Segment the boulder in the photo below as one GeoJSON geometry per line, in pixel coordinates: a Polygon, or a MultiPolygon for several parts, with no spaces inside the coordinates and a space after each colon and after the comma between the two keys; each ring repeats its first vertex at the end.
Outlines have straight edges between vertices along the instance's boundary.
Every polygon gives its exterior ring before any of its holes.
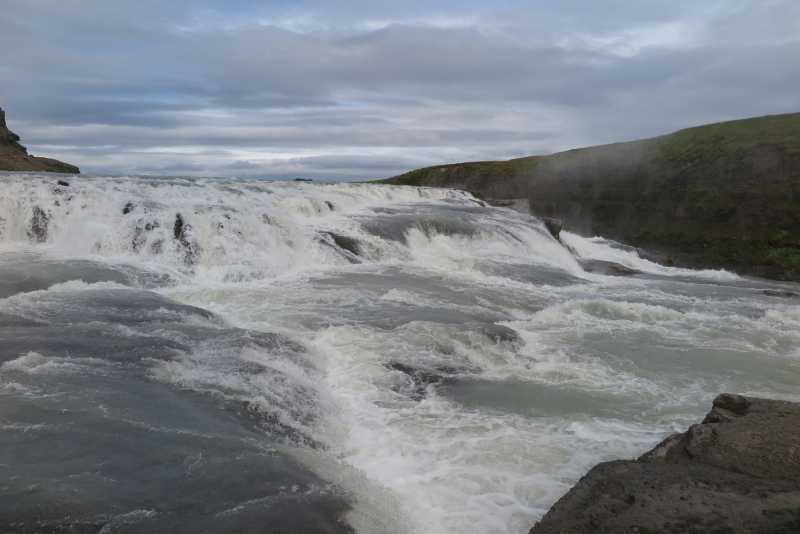
{"type": "Polygon", "coordinates": [[[637,460],[623,460],[601,463],[593,468],[531,529],[530,534],[581,533],[722,533],[785,534],[800,532],[800,404],[727,394],[720,394],[714,401],[712,409],[702,423],[691,426],[685,433],[672,435],[637,460]]]}
{"type": "Polygon", "coordinates": [[[521,343],[524,344],[524,342],[517,331],[505,326],[497,324],[486,323],[481,326],[480,330],[482,333],[491,339],[496,343],[503,342],[521,343]]]}
{"type": "Polygon", "coordinates": [[[560,232],[563,228],[563,224],[561,220],[557,219],[543,217],[542,219],[547,229],[550,233],[555,239],[560,241],[560,232]]]}

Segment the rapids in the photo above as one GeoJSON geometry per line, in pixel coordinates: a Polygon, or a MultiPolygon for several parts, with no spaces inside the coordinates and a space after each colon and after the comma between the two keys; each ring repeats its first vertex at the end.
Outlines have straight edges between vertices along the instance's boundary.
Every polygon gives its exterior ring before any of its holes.
{"type": "Polygon", "coordinates": [[[523,533],[597,461],[636,457],[670,434],[698,421],[719,391],[800,401],[800,304],[763,294],[774,284],[721,271],[693,271],[652,264],[614,242],[562,232],[562,245],[533,217],[484,205],[464,191],[378,185],[205,179],[0,173],[0,530],[18,533],[67,530],[86,532],[257,532],[260,526],[320,532],[399,533],[523,533]],[[577,260],[612,260],[642,272],[633,276],[616,277],[585,273],[577,260]]]}

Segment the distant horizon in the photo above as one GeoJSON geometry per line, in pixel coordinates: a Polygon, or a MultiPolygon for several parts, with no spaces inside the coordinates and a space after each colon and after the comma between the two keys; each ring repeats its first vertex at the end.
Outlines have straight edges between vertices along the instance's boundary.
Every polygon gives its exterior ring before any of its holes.
{"type": "Polygon", "coordinates": [[[306,179],[322,182],[363,181],[387,178],[427,166],[474,161],[504,160],[661,136],[693,126],[800,111],[800,4],[791,0],[636,1],[632,0],[500,1],[489,6],[477,1],[385,2],[301,0],[293,3],[243,0],[176,0],[144,5],[111,5],[95,0],[64,3],[53,0],[7,0],[0,26],[0,86],[9,129],[20,135],[29,152],[78,165],[85,174],[306,179]]]}

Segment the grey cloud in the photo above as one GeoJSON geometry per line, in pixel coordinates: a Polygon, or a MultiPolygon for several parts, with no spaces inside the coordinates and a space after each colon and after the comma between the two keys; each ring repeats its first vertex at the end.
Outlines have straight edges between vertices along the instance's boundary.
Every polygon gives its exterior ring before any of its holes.
{"type": "Polygon", "coordinates": [[[139,167],[139,170],[143,170],[163,172],[178,171],[202,171],[206,170],[204,165],[183,161],[166,165],[151,167],[153,166],[139,167]]]}
{"type": "Polygon", "coordinates": [[[800,110],[800,4],[794,1],[714,0],[704,2],[547,0],[535,3],[511,1],[493,7],[483,2],[368,2],[364,1],[271,3],[174,0],[156,3],[35,0],[6,0],[0,22],[0,90],[9,123],[34,153],[62,156],[84,168],[124,172],[145,168],[153,158],[152,172],[218,173],[272,169],[265,176],[291,176],[281,165],[329,176],[358,178],[440,161],[518,156],[657,135],[699,123],[800,110]],[[293,154],[265,166],[250,161],[270,160],[274,153],[293,154]],[[377,149],[390,155],[356,157],[341,154],[372,153],[377,149]],[[311,149],[330,151],[328,156],[306,156],[311,149]],[[449,15],[462,22],[436,24],[449,15]],[[311,21],[292,27],[292,17],[311,21]],[[176,151],[185,166],[175,168],[176,151]],[[245,149],[258,155],[244,156],[235,150],[245,149]]]}
{"type": "Polygon", "coordinates": [[[293,164],[303,167],[313,169],[339,170],[344,169],[352,170],[383,171],[393,171],[399,169],[404,169],[419,163],[409,158],[388,157],[378,156],[318,156],[286,159],[286,163],[293,164]]]}
{"type": "Polygon", "coordinates": [[[248,161],[244,160],[238,160],[230,164],[223,166],[223,168],[230,169],[254,169],[261,168],[262,165],[248,161]]]}

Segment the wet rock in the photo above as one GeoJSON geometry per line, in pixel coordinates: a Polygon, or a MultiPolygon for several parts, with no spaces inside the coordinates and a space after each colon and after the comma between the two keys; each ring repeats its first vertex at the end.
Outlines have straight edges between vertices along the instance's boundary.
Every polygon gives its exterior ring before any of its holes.
{"type": "Polygon", "coordinates": [[[314,180],[310,179],[300,178],[295,178],[294,181],[305,182],[311,182],[314,180]]]}
{"type": "Polygon", "coordinates": [[[57,183],[59,186],[68,187],[71,185],[67,182],[62,180],[58,180],[57,183]]]}
{"type": "Polygon", "coordinates": [[[526,215],[530,213],[529,200],[525,198],[484,198],[485,202],[490,205],[496,207],[501,207],[510,209],[526,215]]]}
{"type": "Polygon", "coordinates": [[[389,369],[401,372],[409,378],[411,383],[410,388],[401,392],[405,394],[413,400],[421,400],[426,397],[428,386],[438,384],[445,380],[446,376],[456,372],[455,368],[444,367],[440,367],[434,370],[420,368],[411,366],[397,361],[393,361],[385,365],[389,369]]]}
{"type": "Polygon", "coordinates": [[[636,252],[640,258],[655,263],[665,266],[674,266],[675,264],[674,260],[667,254],[658,252],[653,252],[645,250],[641,248],[635,248],[636,252]]]}
{"type": "Polygon", "coordinates": [[[335,233],[336,232],[323,232],[331,238],[337,247],[351,253],[356,256],[360,256],[360,247],[358,241],[354,238],[335,233]]]}
{"type": "Polygon", "coordinates": [[[487,324],[481,327],[481,331],[488,337],[497,343],[502,341],[511,342],[524,342],[517,331],[505,326],[496,324],[487,324]]]}
{"type": "Polygon", "coordinates": [[[771,296],[785,297],[789,297],[789,298],[798,296],[798,294],[794,292],[786,290],[774,290],[768,289],[763,291],[764,294],[771,296]]]}
{"type": "Polygon", "coordinates": [[[597,465],[560,499],[530,532],[536,534],[571,532],[591,533],[608,532],[646,532],[650,533],[695,532],[786,534],[800,532],[800,404],[723,393],[714,400],[712,409],[701,424],[693,425],[684,433],[671,436],[637,460],[605,462],[597,465]]]}
{"type": "Polygon", "coordinates": [[[329,201],[325,201],[325,203],[331,211],[335,211],[334,205],[329,201]]]}
{"type": "Polygon", "coordinates": [[[554,238],[560,241],[560,232],[563,227],[562,221],[558,219],[548,218],[542,218],[542,219],[547,229],[554,238]]]}
{"type": "Polygon", "coordinates": [[[592,273],[613,276],[623,276],[637,274],[642,272],[618,263],[600,260],[578,260],[578,262],[584,270],[584,271],[592,273]]]}
{"type": "Polygon", "coordinates": [[[131,212],[136,207],[133,203],[129,201],[125,205],[122,210],[122,214],[127,214],[131,212]]]}
{"type": "MultiPolygon", "coordinates": [[[[188,239],[188,232],[192,227],[186,223],[180,213],[177,213],[173,228],[173,237],[182,244],[185,250],[184,257],[184,263],[187,265],[194,265],[196,262],[198,251],[197,245],[188,239]]],[[[146,225],[145,228],[149,230],[146,225]]]]}
{"type": "Polygon", "coordinates": [[[48,234],[48,228],[49,218],[46,212],[40,206],[34,206],[32,219],[27,233],[29,238],[37,242],[42,242],[46,241],[48,234]]]}

